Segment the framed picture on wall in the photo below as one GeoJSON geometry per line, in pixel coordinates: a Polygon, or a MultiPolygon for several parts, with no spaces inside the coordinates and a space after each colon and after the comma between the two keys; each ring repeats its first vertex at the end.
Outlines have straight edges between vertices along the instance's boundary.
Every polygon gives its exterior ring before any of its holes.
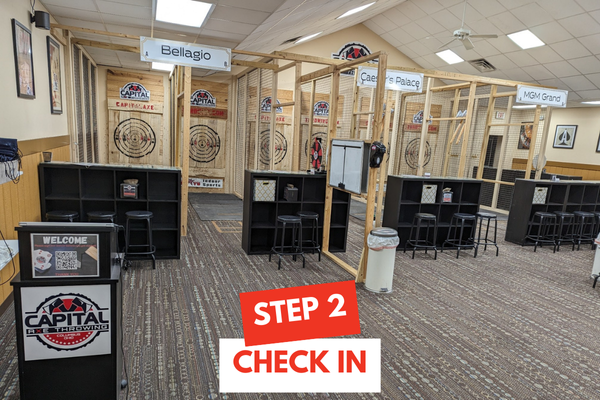
{"type": "Polygon", "coordinates": [[[60,45],[49,36],[47,36],[47,45],[48,65],[49,73],[50,95],[51,114],[62,114],[62,103],[61,80],[60,57],[60,45]]]}
{"type": "Polygon", "coordinates": [[[12,26],[14,50],[16,74],[17,93],[18,97],[34,99],[35,97],[34,75],[32,53],[32,48],[31,31],[14,19],[12,19],[12,26]]]}
{"type": "Polygon", "coordinates": [[[557,125],[556,128],[554,141],[553,146],[555,148],[562,148],[571,149],[574,147],[577,125],[557,125]]]}
{"type": "Polygon", "coordinates": [[[600,134],[599,136],[597,146],[596,152],[600,152],[600,134]]]}
{"type": "Polygon", "coordinates": [[[533,122],[523,122],[520,129],[520,133],[518,143],[518,149],[524,149],[528,150],[530,147],[531,138],[533,129],[533,122]]]}

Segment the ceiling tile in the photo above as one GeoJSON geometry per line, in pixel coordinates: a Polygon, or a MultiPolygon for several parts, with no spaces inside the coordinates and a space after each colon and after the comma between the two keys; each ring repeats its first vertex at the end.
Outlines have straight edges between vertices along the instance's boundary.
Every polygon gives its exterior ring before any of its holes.
{"type": "Polygon", "coordinates": [[[592,54],[576,39],[572,39],[550,45],[550,47],[563,57],[565,59],[579,58],[587,56],[592,54]]]}
{"type": "Polygon", "coordinates": [[[530,3],[511,10],[511,13],[515,16],[524,24],[529,27],[544,24],[549,22],[554,21],[554,18],[547,12],[537,3],[530,3]]]}
{"type": "Polygon", "coordinates": [[[555,19],[559,19],[583,13],[585,11],[573,0],[544,0],[543,4],[545,8],[555,19]]]}
{"type": "Polygon", "coordinates": [[[389,33],[385,33],[379,36],[386,41],[394,47],[402,45],[402,42],[389,33]]]}
{"type": "Polygon", "coordinates": [[[369,28],[372,31],[378,35],[385,33],[385,30],[382,28],[371,19],[368,19],[370,20],[364,22],[363,24],[369,28]]]}
{"type": "Polygon", "coordinates": [[[522,68],[525,72],[529,74],[532,78],[538,81],[542,79],[549,79],[554,78],[554,75],[546,68],[542,65],[534,65],[532,66],[527,66],[522,68]]]}
{"type": "Polygon", "coordinates": [[[514,62],[517,66],[522,67],[530,66],[539,64],[539,62],[525,51],[519,51],[511,53],[505,53],[506,56],[514,62]]]}
{"type": "Polygon", "coordinates": [[[595,73],[593,74],[589,74],[585,76],[592,82],[592,83],[598,87],[600,87],[600,73],[595,73]]]}
{"type": "Polygon", "coordinates": [[[591,16],[598,22],[600,22],[600,10],[596,11],[590,12],[590,16],[591,16]]]}
{"type": "Polygon", "coordinates": [[[54,16],[58,23],[64,25],[74,26],[78,27],[91,29],[103,31],[106,30],[104,24],[100,23],[69,18],[66,17],[54,16]]]}
{"type": "Polygon", "coordinates": [[[557,77],[561,78],[566,77],[577,75],[579,74],[578,70],[566,61],[561,61],[549,63],[542,63],[546,68],[557,77]]]}
{"type": "Polygon", "coordinates": [[[374,22],[380,27],[383,31],[388,32],[398,27],[397,26],[397,25],[383,14],[381,14],[371,19],[374,22]]]}
{"type": "Polygon", "coordinates": [[[569,63],[572,65],[582,74],[600,73],[600,60],[596,57],[591,56],[587,57],[582,58],[569,60],[569,63]]]}
{"type": "Polygon", "coordinates": [[[405,43],[411,42],[415,40],[415,38],[402,28],[397,28],[389,32],[394,38],[405,43]]]}
{"type": "Polygon", "coordinates": [[[59,16],[65,18],[75,19],[101,23],[103,22],[100,13],[95,11],[88,11],[65,7],[53,6],[49,8],[51,16],[59,16]]]}
{"type": "Polygon", "coordinates": [[[591,52],[596,55],[600,54],[600,34],[595,34],[590,36],[580,37],[578,40],[591,52]]]}
{"type": "Polygon", "coordinates": [[[406,46],[414,52],[417,56],[422,56],[431,52],[428,49],[420,44],[420,43],[416,41],[411,43],[410,43],[406,46]]]}
{"type": "Polygon", "coordinates": [[[509,76],[511,80],[514,80],[524,82],[533,82],[535,79],[525,71],[523,69],[519,68],[514,68],[510,69],[503,69],[503,73],[504,71],[508,77],[509,76]]]}
{"type": "MultiPolygon", "coordinates": [[[[415,4],[415,2],[411,0],[412,1],[407,1],[403,3],[396,8],[412,21],[414,21],[423,18],[432,12],[436,12],[440,10],[428,12],[423,11],[423,9],[415,4]]],[[[428,1],[424,0],[422,1],[428,1]]]]}
{"type": "MultiPolygon", "coordinates": [[[[489,43],[491,42],[487,40],[478,39],[474,39],[473,42],[475,45],[475,49],[477,53],[483,57],[488,57],[493,55],[500,54],[500,51],[489,43]]],[[[494,40],[496,39],[491,39],[494,40]]]]}
{"type": "MultiPolygon", "coordinates": [[[[127,26],[119,25],[105,24],[106,28],[109,32],[121,33],[131,35],[140,36],[144,36],[149,37],[151,33],[151,28],[147,27],[127,26]]],[[[156,36],[157,29],[154,30],[156,36]]]]}
{"type": "Polygon", "coordinates": [[[497,69],[506,69],[517,68],[516,64],[509,59],[509,58],[502,54],[498,54],[500,55],[491,56],[486,58],[489,62],[493,64],[497,69]]]}
{"type": "Polygon", "coordinates": [[[440,25],[436,20],[431,17],[426,17],[421,19],[417,22],[419,25],[421,27],[431,35],[441,34],[443,32],[447,32],[447,29],[440,25]]]}
{"type": "Polygon", "coordinates": [[[595,10],[600,10],[600,3],[596,0],[576,0],[576,1],[580,7],[581,6],[584,10],[589,12],[595,10]]]}
{"type": "Polygon", "coordinates": [[[582,90],[597,89],[586,77],[579,75],[575,76],[562,78],[560,79],[573,90],[577,91],[582,90]]]}
{"type": "Polygon", "coordinates": [[[145,19],[152,20],[152,9],[151,4],[147,7],[142,7],[136,6],[120,3],[111,2],[100,0],[95,0],[96,3],[100,12],[109,14],[113,14],[128,17],[139,19],[145,19]]]}
{"type": "Polygon", "coordinates": [[[559,22],[562,26],[574,36],[577,37],[586,36],[591,34],[600,33],[600,24],[588,14],[581,14],[570,17],[561,19],[560,18],[559,22]]]}
{"type": "Polygon", "coordinates": [[[418,57],[420,56],[407,45],[405,45],[398,48],[400,51],[401,52],[409,58],[413,59],[418,57]]]}
{"type": "Polygon", "coordinates": [[[429,36],[429,33],[419,26],[419,24],[415,22],[411,22],[413,23],[408,24],[403,27],[407,32],[410,32],[410,35],[414,37],[414,38],[418,40],[423,39],[428,36],[429,36]]]}
{"type": "Polygon", "coordinates": [[[246,35],[233,33],[224,32],[216,31],[209,29],[206,28],[201,30],[201,36],[206,36],[214,38],[226,39],[227,40],[239,42],[243,41],[246,37],[246,35]]]}
{"type": "Polygon", "coordinates": [[[526,29],[526,25],[524,24],[511,13],[507,11],[494,16],[491,21],[503,34],[508,34],[520,31],[526,29]]]}
{"type": "Polygon", "coordinates": [[[502,4],[507,10],[511,10],[519,7],[525,4],[532,3],[536,2],[538,0],[502,0],[502,4]]]}
{"type": "Polygon", "coordinates": [[[433,19],[445,28],[451,32],[461,27],[461,19],[458,18],[451,13],[447,11],[441,11],[431,15],[433,19]]]}
{"type": "Polygon", "coordinates": [[[508,53],[512,52],[523,51],[522,49],[506,36],[500,36],[495,39],[489,39],[488,42],[502,53],[508,53]]]}
{"type": "Polygon", "coordinates": [[[590,89],[588,90],[579,90],[575,92],[577,93],[571,92],[569,92],[568,99],[571,100],[596,100],[600,99],[600,89],[590,89]]]}
{"type": "Polygon", "coordinates": [[[553,21],[545,24],[529,28],[530,31],[540,38],[543,42],[547,44],[551,44],[557,42],[566,40],[572,38],[572,35],[560,25],[557,21],[553,21]]]}
{"type": "Polygon", "coordinates": [[[95,5],[93,0],[79,0],[75,2],[72,0],[43,0],[41,2],[51,14],[55,13],[52,10],[53,6],[58,6],[90,11],[98,11],[95,5]]]}
{"type": "Polygon", "coordinates": [[[104,39],[109,39],[111,43],[116,44],[128,46],[140,46],[140,41],[138,40],[122,38],[114,37],[108,37],[104,39]]]}
{"type": "Polygon", "coordinates": [[[549,87],[554,87],[563,90],[570,90],[570,88],[563,82],[560,79],[556,78],[551,78],[553,79],[538,80],[538,84],[549,87]]]}
{"type": "Polygon", "coordinates": [[[247,24],[243,23],[234,23],[226,21],[214,19],[210,18],[205,24],[204,27],[205,29],[223,32],[242,34],[250,34],[256,27],[256,25],[247,24]]]}
{"type": "MultiPolygon", "coordinates": [[[[117,3],[121,3],[123,4],[139,6],[146,7],[152,7],[152,1],[154,0],[101,0],[104,1],[117,3]]],[[[210,0],[204,0],[208,2],[213,2],[210,0]]]]}
{"type": "Polygon", "coordinates": [[[389,19],[395,22],[397,26],[402,26],[411,22],[411,19],[405,14],[401,11],[402,5],[400,5],[390,9],[385,12],[389,19]]]}
{"type": "Polygon", "coordinates": [[[563,58],[552,49],[548,46],[542,46],[540,47],[534,48],[526,50],[530,55],[538,60],[542,64],[553,62],[561,61],[563,58]]]}
{"type": "Polygon", "coordinates": [[[430,38],[421,40],[420,42],[423,46],[427,48],[432,52],[437,52],[443,50],[440,48],[443,44],[444,43],[440,40],[432,37],[430,38]]]}
{"type": "Polygon", "coordinates": [[[482,15],[487,18],[506,11],[506,8],[499,1],[493,0],[470,0],[469,4],[477,10],[482,15]]]}
{"type": "Polygon", "coordinates": [[[568,99],[567,104],[568,104],[574,100],[580,100],[583,98],[577,93],[579,92],[569,91],[568,95],[568,99]]]}

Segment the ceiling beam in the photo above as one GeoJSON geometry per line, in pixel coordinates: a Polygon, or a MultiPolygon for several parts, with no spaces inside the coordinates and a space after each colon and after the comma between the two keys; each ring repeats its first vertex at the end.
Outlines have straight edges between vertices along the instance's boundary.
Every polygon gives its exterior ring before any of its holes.
{"type": "Polygon", "coordinates": [[[248,61],[242,60],[238,60],[232,59],[231,62],[232,65],[244,66],[248,67],[259,68],[268,69],[276,71],[278,70],[278,66],[274,64],[270,64],[261,62],[248,61]]]}
{"type": "Polygon", "coordinates": [[[51,24],[51,28],[67,30],[74,32],[80,32],[100,35],[117,37],[136,40],[138,40],[141,38],[139,36],[123,34],[97,30],[93,29],[83,28],[52,23],[51,24]]]}
{"type": "Polygon", "coordinates": [[[73,38],[72,41],[73,44],[78,44],[84,46],[95,47],[109,50],[130,52],[139,54],[140,48],[135,46],[131,46],[115,44],[103,42],[93,41],[90,40],[73,38]]]}
{"type": "Polygon", "coordinates": [[[337,65],[341,64],[345,62],[345,60],[330,59],[322,57],[306,55],[292,53],[279,51],[274,51],[272,55],[277,56],[287,60],[298,61],[310,63],[329,65],[337,65]]]}

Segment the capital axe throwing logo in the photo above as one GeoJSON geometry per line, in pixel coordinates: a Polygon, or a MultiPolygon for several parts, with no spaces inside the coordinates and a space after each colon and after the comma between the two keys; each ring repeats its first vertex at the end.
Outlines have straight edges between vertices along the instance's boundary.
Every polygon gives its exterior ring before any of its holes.
{"type": "Polygon", "coordinates": [[[325,101],[318,101],[318,102],[314,104],[313,112],[314,116],[328,116],[329,114],[329,103],[325,101]]]}
{"type": "Polygon", "coordinates": [[[209,92],[203,89],[199,89],[194,92],[191,97],[191,105],[194,106],[216,108],[216,98],[209,92]]]}
{"type": "Polygon", "coordinates": [[[123,99],[142,101],[150,101],[150,93],[144,86],[139,83],[135,82],[130,82],[120,89],[120,98],[123,99]]]}
{"type": "MultiPolygon", "coordinates": [[[[23,289],[23,329],[26,359],[42,359],[71,357],[110,353],[110,307],[103,308],[89,296],[76,291],[51,295],[32,307],[35,302],[24,297],[29,293],[23,289]],[[47,348],[35,346],[36,340],[47,348]],[[100,340],[98,344],[93,342],[100,340]]],[[[96,294],[106,294],[104,303],[110,304],[110,287],[106,285],[101,285],[89,290],[96,294]]],[[[32,288],[43,290],[47,288],[32,288]]],[[[69,289],[67,286],[60,289],[69,289]]],[[[82,287],[71,287],[77,289],[82,287]]]]}
{"type": "MultiPolygon", "coordinates": [[[[263,98],[261,102],[261,112],[271,112],[271,105],[272,99],[271,101],[271,96],[266,96],[268,97],[263,98]]],[[[283,111],[282,107],[277,107],[276,109],[276,113],[282,113],[283,111]]],[[[280,105],[280,102],[277,98],[276,103],[280,105]]]]}
{"type": "MultiPolygon", "coordinates": [[[[355,60],[366,56],[371,55],[370,49],[365,45],[359,42],[350,42],[343,45],[337,53],[332,53],[332,59],[351,60],[355,60]]],[[[342,72],[343,75],[354,75],[354,68],[348,71],[342,72]]],[[[377,63],[377,59],[369,62],[372,63],[377,63]]]]}

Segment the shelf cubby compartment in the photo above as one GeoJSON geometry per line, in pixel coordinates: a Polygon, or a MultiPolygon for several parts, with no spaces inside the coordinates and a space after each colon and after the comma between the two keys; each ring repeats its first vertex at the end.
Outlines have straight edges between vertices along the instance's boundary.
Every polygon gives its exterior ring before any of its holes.
{"type": "Polygon", "coordinates": [[[148,172],[148,179],[147,196],[149,200],[163,201],[179,201],[179,192],[180,194],[178,183],[173,179],[172,174],[161,172],[148,172]]]}
{"type": "Polygon", "coordinates": [[[568,203],[577,204],[578,204],[582,203],[585,186],[583,185],[577,185],[571,184],[569,188],[568,195],[568,203]]]}
{"type": "Polygon", "coordinates": [[[449,224],[451,221],[452,217],[455,213],[459,212],[459,206],[458,204],[454,205],[449,204],[447,205],[443,205],[440,209],[440,214],[438,220],[438,224],[442,224],[444,223],[449,224]]]}
{"type": "Polygon", "coordinates": [[[550,213],[554,213],[556,211],[562,211],[563,209],[563,205],[553,204],[549,204],[547,207],[546,211],[550,213]]]}
{"type": "Polygon", "coordinates": [[[595,205],[593,204],[582,204],[581,207],[581,211],[592,212],[596,211],[595,210],[595,205]]]}
{"type": "Polygon", "coordinates": [[[252,250],[249,254],[267,254],[271,249],[273,245],[274,236],[275,232],[275,228],[274,227],[270,228],[261,228],[254,230],[255,234],[250,237],[250,246],[252,250]]]}
{"type": "Polygon", "coordinates": [[[412,224],[414,215],[419,212],[420,207],[417,203],[416,205],[403,205],[400,209],[398,221],[400,223],[407,223],[412,224]]]}
{"type": "Polygon", "coordinates": [[[586,185],[584,189],[583,202],[585,204],[596,204],[597,202],[599,193],[600,185],[586,185]]]}
{"type": "MultiPolygon", "coordinates": [[[[79,213],[79,217],[74,221],[78,222],[80,221],[84,221],[87,219],[81,215],[80,202],[79,200],[55,200],[49,199],[51,200],[46,200],[46,204],[45,211],[46,213],[50,211],[58,211],[62,210],[67,211],[74,211],[79,213]]],[[[42,219],[46,222],[46,216],[42,214],[42,219]]]]}
{"type": "MultiPolygon", "coordinates": [[[[323,203],[325,200],[325,180],[321,179],[315,179],[305,178],[302,196],[298,198],[301,199],[305,202],[318,202],[323,203]]],[[[335,200],[335,194],[336,190],[334,190],[334,202],[335,200]]]]}
{"type": "MultiPolygon", "coordinates": [[[[138,179],[138,200],[143,200],[147,199],[147,171],[139,171],[133,170],[129,171],[121,170],[116,170],[115,183],[116,197],[120,200],[120,184],[126,179],[138,179]]],[[[133,200],[131,199],[122,199],[125,200],[133,200]]]]}
{"type": "Polygon", "coordinates": [[[162,258],[171,259],[179,257],[180,241],[180,237],[178,229],[172,230],[159,230],[157,231],[153,230],[153,243],[156,248],[156,258],[162,258]]]}
{"type": "Polygon", "coordinates": [[[177,203],[153,202],[148,203],[148,208],[153,214],[153,220],[152,218],[153,229],[177,229],[179,217],[178,219],[179,208],[177,203]]]}
{"type": "Polygon", "coordinates": [[[329,242],[329,252],[344,252],[346,249],[346,245],[347,227],[332,227],[330,231],[329,242]]]}
{"type": "Polygon", "coordinates": [[[440,206],[435,204],[421,204],[419,212],[422,213],[427,213],[435,215],[439,223],[439,212],[440,206]]]}
{"type": "Polygon", "coordinates": [[[463,182],[461,197],[460,203],[471,203],[477,205],[479,205],[481,190],[481,182],[463,182]]]}
{"type": "Polygon", "coordinates": [[[338,207],[332,208],[331,219],[331,227],[346,227],[348,223],[348,205],[340,204],[338,207]]]}
{"type": "Polygon", "coordinates": [[[114,199],[110,200],[87,200],[83,199],[82,202],[82,216],[81,221],[88,221],[87,213],[94,211],[100,211],[115,212],[115,203],[114,199]]]}
{"type": "Polygon", "coordinates": [[[528,221],[531,221],[533,217],[536,212],[547,212],[547,206],[544,204],[534,204],[531,206],[531,210],[528,221]]]}
{"type": "Polygon", "coordinates": [[[462,213],[474,215],[479,211],[479,207],[478,205],[468,204],[461,204],[459,207],[459,212],[462,213]]]}
{"type": "Polygon", "coordinates": [[[284,215],[291,215],[295,216],[302,208],[300,207],[302,206],[300,202],[290,202],[282,201],[277,203],[277,216],[284,215]]]}
{"type": "Polygon", "coordinates": [[[318,214],[319,218],[318,223],[319,221],[319,226],[323,226],[324,216],[324,205],[322,204],[310,203],[303,203],[302,206],[302,211],[306,211],[315,212],[318,214]]]}
{"type": "Polygon", "coordinates": [[[119,201],[117,203],[117,221],[120,221],[124,226],[126,222],[126,212],[133,211],[147,211],[147,202],[119,201]]]}
{"type": "Polygon", "coordinates": [[[298,189],[298,194],[296,202],[301,202],[303,193],[303,181],[302,177],[294,177],[280,176],[277,183],[276,190],[276,195],[277,200],[285,202],[284,195],[284,191],[288,184],[292,185],[298,189]]]}
{"type": "Polygon", "coordinates": [[[78,199],[80,195],[80,191],[79,170],[74,169],[47,168],[53,172],[50,174],[44,174],[43,185],[44,183],[44,195],[46,198],[65,199],[78,199]]]}
{"type": "Polygon", "coordinates": [[[93,200],[108,199],[113,200],[115,197],[114,171],[109,169],[81,169],[81,197],[84,199],[95,199],[93,200]]]}
{"type": "Polygon", "coordinates": [[[581,211],[581,205],[577,204],[567,204],[564,211],[572,213],[575,211],[581,211]]]}
{"type": "Polygon", "coordinates": [[[550,203],[563,204],[565,201],[567,190],[567,185],[552,185],[549,190],[549,194],[547,198],[547,203],[550,203]]]}
{"type": "Polygon", "coordinates": [[[452,203],[459,203],[462,195],[462,190],[463,184],[459,181],[444,181],[442,188],[438,190],[438,202],[442,203],[443,195],[443,189],[450,188],[452,193],[452,203]]]}
{"type": "Polygon", "coordinates": [[[341,190],[333,189],[333,194],[332,203],[338,204],[341,203],[346,203],[346,204],[350,203],[350,194],[341,190]]]}
{"type": "Polygon", "coordinates": [[[251,222],[250,220],[252,226],[256,226],[262,224],[273,227],[275,226],[276,216],[276,205],[272,203],[254,203],[252,209],[251,222]]]}

